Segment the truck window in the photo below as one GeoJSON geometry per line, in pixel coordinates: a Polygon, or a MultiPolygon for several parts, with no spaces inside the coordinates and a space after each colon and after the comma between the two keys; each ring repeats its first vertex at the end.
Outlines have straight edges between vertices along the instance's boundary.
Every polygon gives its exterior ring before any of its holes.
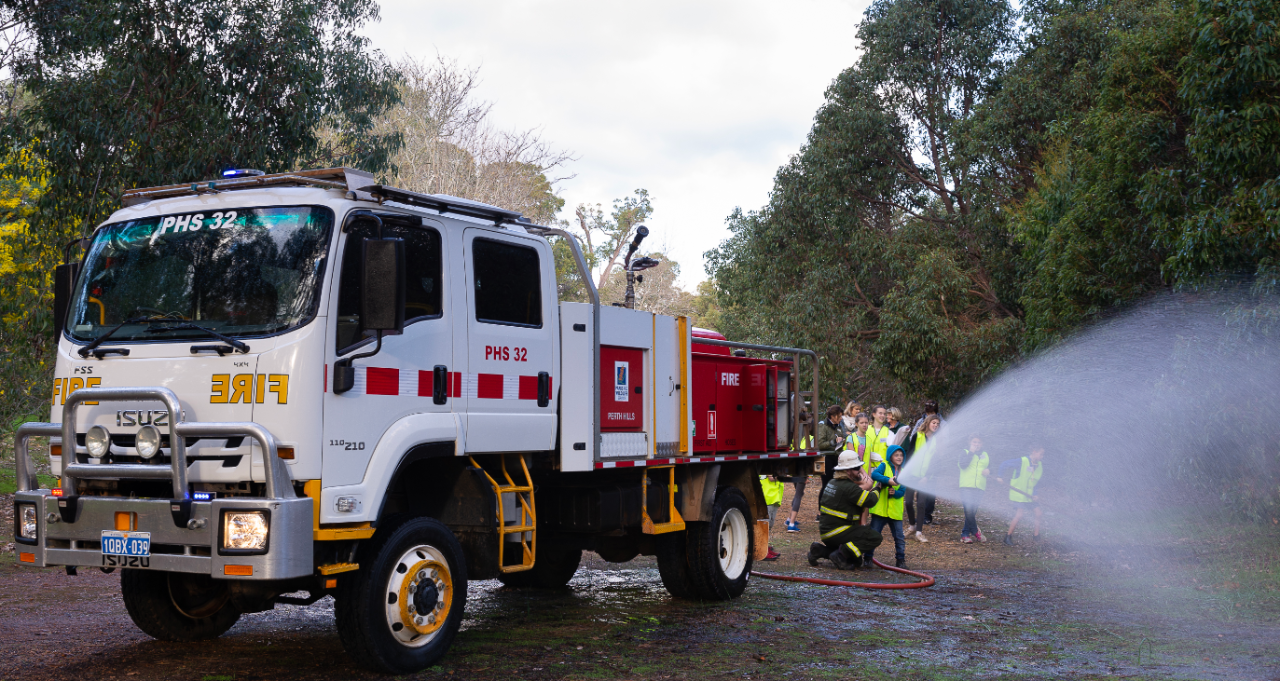
{"type": "Polygon", "coordinates": [[[474,272],[474,300],[476,321],[486,323],[542,328],[541,293],[540,289],[541,279],[538,255],[536,249],[507,242],[476,238],[472,244],[472,260],[474,272]]]}
{"type": "MultiPolygon", "coordinates": [[[[423,320],[440,318],[442,309],[441,279],[442,267],[441,235],[436,230],[427,228],[409,228],[396,225],[386,225],[383,229],[384,237],[402,238],[405,242],[406,288],[404,317],[407,325],[423,320]]],[[[349,232],[344,249],[339,289],[338,318],[336,326],[336,345],[338,354],[344,353],[365,338],[373,338],[373,331],[360,335],[359,324],[360,300],[360,246],[363,238],[377,238],[376,229],[371,222],[361,221],[349,232]]]]}

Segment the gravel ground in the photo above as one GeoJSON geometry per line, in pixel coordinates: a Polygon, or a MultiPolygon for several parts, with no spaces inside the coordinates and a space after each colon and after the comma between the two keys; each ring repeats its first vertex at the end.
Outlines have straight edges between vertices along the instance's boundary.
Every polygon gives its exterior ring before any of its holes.
{"type": "MultiPolygon", "coordinates": [[[[1126,560],[1114,547],[1072,547],[1056,543],[1048,516],[1045,541],[1010,548],[998,543],[959,545],[959,508],[941,503],[927,545],[908,540],[908,565],[936,576],[935,588],[906,591],[871,591],[754,579],[743,597],[729,603],[702,604],[672,600],[663,589],[652,558],[611,565],[588,553],[568,591],[507,590],[494,582],[472,582],[466,621],[451,653],[436,667],[408,678],[547,679],[626,678],[982,678],[995,677],[1280,679],[1280,618],[1274,598],[1258,601],[1253,610],[1233,616],[1206,616],[1204,609],[1152,609],[1145,591],[1097,588],[1089,577],[1102,566],[1126,560]]],[[[18,566],[11,549],[0,556],[0,679],[188,679],[200,681],[241,681],[249,679],[378,679],[351,664],[338,641],[329,598],[308,607],[280,606],[270,612],[247,615],[220,640],[195,644],[172,644],[150,640],[133,626],[119,598],[118,575],[83,569],[78,576],[18,566]]],[[[784,555],[777,561],[757,564],[755,570],[861,581],[899,581],[899,576],[879,570],[848,573],[808,566],[803,555],[816,534],[814,494],[806,494],[800,534],[783,533],[780,515],[772,543],[784,555]]],[[[0,504],[5,523],[0,547],[11,542],[11,496],[0,504]]],[[[998,539],[1004,526],[996,514],[979,520],[998,539]]],[[[879,558],[892,559],[892,540],[887,535],[879,558]]]]}

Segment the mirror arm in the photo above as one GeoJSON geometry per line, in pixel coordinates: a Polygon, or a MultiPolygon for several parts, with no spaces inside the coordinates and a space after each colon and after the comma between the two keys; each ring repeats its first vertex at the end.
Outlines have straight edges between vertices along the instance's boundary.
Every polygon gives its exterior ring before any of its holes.
{"type": "Polygon", "coordinates": [[[383,337],[383,331],[376,331],[376,344],[373,350],[339,359],[334,363],[334,371],[333,390],[335,394],[345,393],[354,387],[354,369],[353,362],[358,359],[368,358],[378,354],[381,349],[383,337]]]}

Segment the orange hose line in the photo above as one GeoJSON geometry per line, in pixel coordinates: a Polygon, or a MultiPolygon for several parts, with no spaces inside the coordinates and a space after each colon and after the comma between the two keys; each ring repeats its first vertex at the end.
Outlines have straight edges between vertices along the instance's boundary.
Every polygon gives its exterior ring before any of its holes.
{"type": "Polygon", "coordinates": [[[931,587],[936,583],[934,577],[925,573],[889,566],[873,559],[875,565],[885,570],[901,573],[918,578],[923,581],[908,583],[866,583],[772,574],[753,571],[749,574],[758,577],[782,581],[803,582],[831,586],[854,587],[868,589],[891,590],[916,589],[931,587]]]}

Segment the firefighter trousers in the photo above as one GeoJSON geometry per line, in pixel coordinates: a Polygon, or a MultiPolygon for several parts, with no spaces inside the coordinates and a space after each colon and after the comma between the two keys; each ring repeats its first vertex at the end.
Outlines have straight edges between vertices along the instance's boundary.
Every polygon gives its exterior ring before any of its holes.
{"type": "Polygon", "coordinates": [[[838,527],[831,531],[824,533],[822,539],[829,552],[840,550],[849,562],[860,563],[864,555],[874,551],[883,541],[883,536],[879,533],[873,532],[870,527],[856,524],[838,527]]]}

